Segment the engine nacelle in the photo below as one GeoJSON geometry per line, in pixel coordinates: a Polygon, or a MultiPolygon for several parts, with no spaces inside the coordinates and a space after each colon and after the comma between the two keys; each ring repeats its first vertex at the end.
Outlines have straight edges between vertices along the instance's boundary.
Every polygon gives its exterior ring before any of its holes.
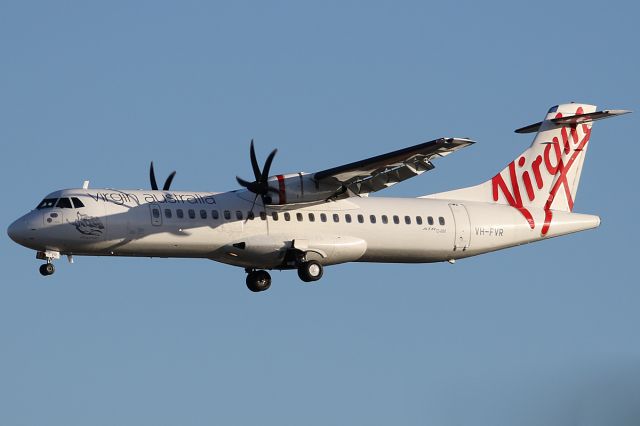
{"type": "Polygon", "coordinates": [[[269,195],[271,202],[267,204],[280,205],[291,203],[306,203],[319,201],[323,201],[336,195],[340,188],[340,184],[330,185],[325,183],[321,184],[314,180],[312,174],[304,173],[297,173],[272,176],[268,178],[269,187],[275,191],[269,191],[269,195]]]}

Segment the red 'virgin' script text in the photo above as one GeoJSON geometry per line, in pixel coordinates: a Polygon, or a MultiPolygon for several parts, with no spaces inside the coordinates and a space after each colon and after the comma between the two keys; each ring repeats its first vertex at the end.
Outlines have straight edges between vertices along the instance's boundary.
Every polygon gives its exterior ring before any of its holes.
{"type": "MultiPolygon", "coordinates": [[[[563,188],[570,212],[573,208],[573,197],[567,175],[578,156],[582,153],[590,139],[591,130],[587,124],[580,124],[584,136],[580,140],[576,126],[570,126],[561,127],[560,131],[561,141],[557,137],[553,137],[551,143],[547,143],[543,153],[536,156],[527,168],[525,155],[513,160],[508,166],[509,186],[500,172],[492,178],[492,193],[494,201],[498,201],[500,193],[504,196],[509,205],[517,209],[529,223],[531,229],[535,229],[535,222],[531,213],[524,205],[516,165],[521,170],[520,175],[528,201],[534,201],[537,195],[544,196],[541,192],[544,186],[543,175],[553,177],[552,184],[544,207],[545,218],[541,234],[547,235],[553,215],[551,207],[558,191],[563,188]]],[[[584,114],[581,107],[576,110],[576,115],[584,114]]],[[[558,113],[555,118],[561,118],[562,114],[558,113]]]]}

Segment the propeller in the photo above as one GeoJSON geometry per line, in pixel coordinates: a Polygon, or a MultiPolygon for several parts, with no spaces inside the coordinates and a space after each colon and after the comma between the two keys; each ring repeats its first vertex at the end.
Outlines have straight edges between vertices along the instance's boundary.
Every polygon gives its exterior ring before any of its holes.
{"type": "MultiPolygon", "coordinates": [[[[150,165],[150,181],[152,190],[158,190],[158,187],[155,176],[154,169],[153,160],[150,165]]],[[[173,180],[176,174],[176,171],[173,171],[167,178],[163,186],[163,191],[168,191],[173,180]]]]}
{"type": "MultiPolygon", "coordinates": [[[[236,177],[237,181],[240,185],[256,195],[253,204],[254,206],[258,196],[260,196],[264,205],[271,201],[267,197],[270,192],[277,192],[279,190],[269,187],[268,182],[269,173],[272,162],[278,150],[274,149],[268,156],[261,171],[256,157],[253,139],[252,138],[250,146],[250,158],[255,180],[250,182],[239,177],[236,177]]],[[[251,211],[253,211],[253,207],[252,205],[251,211]]]]}

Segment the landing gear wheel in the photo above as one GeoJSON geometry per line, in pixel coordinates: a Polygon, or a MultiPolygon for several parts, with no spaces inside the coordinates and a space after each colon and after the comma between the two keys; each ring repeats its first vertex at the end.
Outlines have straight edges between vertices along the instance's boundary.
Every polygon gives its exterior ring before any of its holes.
{"type": "Polygon", "coordinates": [[[302,263],[298,268],[298,274],[300,279],[305,282],[311,282],[319,280],[323,275],[323,268],[321,264],[316,261],[312,260],[307,262],[302,263]]]}
{"type": "Polygon", "coordinates": [[[55,272],[55,268],[53,264],[51,263],[45,263],[47,264],[42,264],[39,269],[39,271],[43,276],[47,276],[51,275],[55,272]]]}
{"type": "Polygon", "coordinates": [[[271,282],[271,276],[267,271],[263,270],[258,270],[249,272],[246,279],[246,284],[249,289],[253,292],[260,292],[269,289],[271,282]]]}

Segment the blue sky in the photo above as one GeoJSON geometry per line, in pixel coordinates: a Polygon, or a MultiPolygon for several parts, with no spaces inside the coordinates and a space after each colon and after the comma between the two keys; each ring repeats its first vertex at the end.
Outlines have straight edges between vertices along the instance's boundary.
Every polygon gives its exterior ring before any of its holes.
{"type": "MultiPolygon", "coordinates": [[[[3,280],[0,284],[0,423],[9,425],[396,424],[481,425],[636,425],[640,420],[640,291],[636,279],[638,113],[596,124],[574,210],[602,216],[600,229],[449,264],[421,265],[348,264],[328,268],[319,284],[302,284],[294,272],[275,272],[271,290],[258,295],[246,290],[243,270],[203,260],[77,258],[73,266],[60,262],[55,276],[43,280],[33,253],[1,235],[3,280]]],[[[235,175],[250,176],[248,143],[254,137],[260,157],[278,147],[273,172],[315,171],[444,136],[472,137],[478,144],[437,162],[435,170],[388,190],[390,196],[414,196],[472,184],[490,177],[530,144],[530,135],[515,135],[513,129],[541,120],[549,106],[569,100],[638,111],[637,5],[623,1],[610,6],[597,2],[197,2],[2,2],[0,6],[0,175],[6,189],[0,223],[5,227],[54,189],[79,186],[87,178],[93,187],[147,188],[150,159],[161,179],[176,168],[175,189],[223,191],[236,188],[235,175]]]]}

